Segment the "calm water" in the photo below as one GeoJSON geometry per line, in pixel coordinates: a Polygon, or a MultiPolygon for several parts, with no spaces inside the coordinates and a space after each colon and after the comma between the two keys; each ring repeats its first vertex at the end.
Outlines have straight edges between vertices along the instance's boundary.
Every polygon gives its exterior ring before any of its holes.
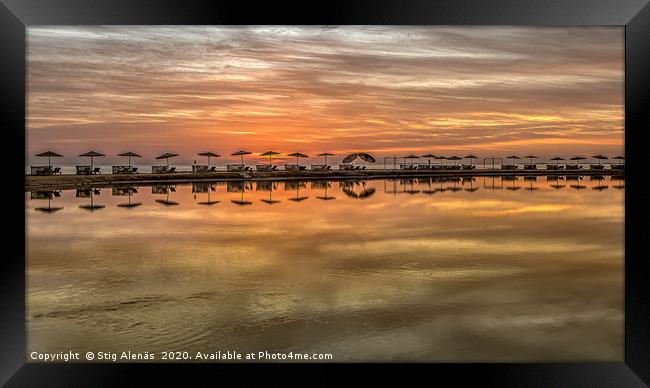
{"type": "Polygon", "coordinates": [[[623,360],[624,181],[613,179],[552,180],[547,178],[507,180],[480,176],[474,180],[400,180],[272,182],[222,182],[75,191],[26,193],[27,241],[27,351],[168,351],[311,352],[332,353],[334,361],[559,361],[623,360]]]}

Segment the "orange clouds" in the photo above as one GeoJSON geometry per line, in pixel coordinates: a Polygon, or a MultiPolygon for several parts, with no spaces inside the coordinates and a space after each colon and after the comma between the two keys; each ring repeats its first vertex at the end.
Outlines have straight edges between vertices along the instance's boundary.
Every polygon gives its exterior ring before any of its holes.
{"type": "Polygon", "coordinates": [[[521,150],[548,155],[559,153],[623,153],[623,28],[612,27],[532,28],[498,27],[222,27],[98,26],[94,27],[29,27],[28,32],[28,155],[52,147],[69,156],[94,147],[110,155],[132,148],[149,157],[164,150],[173,150],[189,161],[197,151],[209,148],[224,155],[241,148],[262,152],[270,148],[283,152],[344,152],[361,149],[380,154],[423,151],[443,153],[469,149],[478,154],[521,150]]]}

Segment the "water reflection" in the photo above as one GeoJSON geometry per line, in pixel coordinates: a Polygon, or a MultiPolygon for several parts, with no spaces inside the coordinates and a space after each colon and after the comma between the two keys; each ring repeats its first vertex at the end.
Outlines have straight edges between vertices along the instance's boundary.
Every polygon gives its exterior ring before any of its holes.
{"type": "Polygon", "coordinates": [[[162,184],[152,185],[152,194],[161,194],[165,195],[165,199],[156,199],[155,202],[167,206],[174,206],[179,205],[179,202],[174,201],[170,199],[170,193],[176,192],[176,185],[162,184]]]}
{"type": "Polygon", "coordinates": [[[96,188],[95,189],[89,188],[82,189],[76,189],[76,197],[81,198],[90,198],[90,203],[79,205],[79,208],[90,211],[91,212],[105,208],[105,205],[101,204],[94,204],[94,195],[101,195],[101,190],[96,188]]]}
{"type": "Polygon", "coordinates": [[[52,207],[51,202],[54,197],[61,197],[61,190],[51,190],[49,191],[34,191],[30,192],[30,200],[42,200],[46,199],[48,202],[48,207],[36,207],[35,210],[45,213],[51,214],[63,209],[63,207],[52,207]]]}
{"type": "Polygon", "coordinates": [[[621,361],[623,352],[623,250],[624,178],[576,179],[519,176],[515,181],[498,177],[393,179],[387,180],[198,182],[193,184],[117,186],[110,189],[27,193],[27,351],[105,350],[160,351],[172,348],[199,351],[230,348],[243,352],[259,350],[333,353],[336,361],[621,361]],[[99,201],[105,209],[90,214],[77,206],[99,201]],[[55,212],[34,211],[46,202],[55,212]],[[568,185],[582,185],[590,190],[571,190],[568,185]],[[179,206],[161,206],[162,198],[179,206]],[[119,204],[142,204],[126,210],[119,204]],[[513,185],[523,190],[505,190],[513,185]],[[593,189],[604,184],[611,189],[593,189]]]}
{"type": "MultiPolygon", "coordinates": [[[[385,194],[431,195],[446,192],[454,193],[463,191],[469,193],[473,193],[481,189],[488,190],[497,190],[506,189],[512,191],[522,190],[533,191],[548,189],[560,190],[568,187],[575,190],[591,189],[597,191],[602,191],[610,188],[625,189],[624,176],[613,176],[609,177],[595,175],[590,177],[576,176],[549,176],[545,177],[533,176],[451,177],[408,178],[376,180],[382,185],[369,184],[369,180],[349,179],[335,181],[340,191],[349,199],[365,199],[373,196],[378,187],[382,187],[385,194]],[[539,186],[540,180],[548,184],[539,186]]],[[[189,184],[180,184],[181,188],[190,184],[193,202],[202,205],[215,205],[223,202],[213,197],[219,197],[219,188],[225,186],[227,193],[239,193],[239,197],[231,198],[230,202],[239,205],[251,205],[255,202],[248,199],[246,193],[253,192],[263,192],[268,194],[258,201],[271,205],[283,202],[272,193],[279,191],[282,185],[284,191],[293,194],[284,199],[296,202],[301,202],[309,199],[311,195],[305,195],[305,191],[316,193],[315,198],[326,201],[336,199],[331,193],[334,181],[322,180],[305,181],[295,180],[281,182],[269,180],[255,181],[195,182],[189,184]]],[[[111,196],[116,197],[127,197],[127,201],[115,205],[124,208],[133,208],[143,205],[143,201],[134,201],[133,196],[139,193],[138,187],[131,185],[116,185],[111,188],[111,196]]],[[[176,206],[181,204],[171,195],[177,191],[177,184],[154,184],[150,186],[152,195],[164,195],[164,198],[157,198],[154,202],[168,206],[176,206]]],[[[81,209],[92,210],[104,209],[106,205],[95,203],[95,196],[101,195],[101,189],[88,187],[75,190],[75,198],[88,198],[91,202],[79,205],[81,209]]],[[[52,199],[61,196],[61,190],[47,191],[30,191],[30,200],[48,200],[48,207],[39,207],[34,210],[53,213],[64,208],[52,206],[52,199]]]]}
{"type": "Polygon", "coordinates": [[[132,202],[132,195],[138,193],[138,188],[134,186],[127,185],[125,186],[116,186],[112,187],[112,196],[128,196],[128,202],[118,203],[117,206],[123,208],[131,209],[142,205],[142,202],[132,202]]]}
{"type": "Polygon", "coordinates": [[[276,204],[282,201],[272,199],[272,192],[277,189],[278,182],[273,181],[257,181],[256,184],[256,191],[268,191],[268,199],[262,198],[259,200],[270,205],[276,204]]]}

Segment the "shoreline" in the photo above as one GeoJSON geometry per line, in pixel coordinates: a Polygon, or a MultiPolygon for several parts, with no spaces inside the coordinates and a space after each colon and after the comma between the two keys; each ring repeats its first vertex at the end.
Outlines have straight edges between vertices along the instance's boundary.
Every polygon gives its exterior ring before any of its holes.
{"type": "Polygon", "coordinates": [[[148,173],[128,175],[124,174],[72,175],[37,176],[25,175],[25,191],[73,189],[87,187],[102,187],[129,184],[186,183],[201,181],[240,181],[269,180],[276,181],[305,179],[309,180],[322,179],[340,180],[349,179],[371,179],[453,177],[496,176],[614,176],[625,175],[624,171],[612,170],[501,170],[494,169],[484,170],[448,170],[438,171],[416,170],[375,170],[341,171],[337,170],[325,172],[304,171],[294,172],[277,171],[273,172],[221,172],[203,173],[181,172],[170,174],[154,174],[148,173]]]}

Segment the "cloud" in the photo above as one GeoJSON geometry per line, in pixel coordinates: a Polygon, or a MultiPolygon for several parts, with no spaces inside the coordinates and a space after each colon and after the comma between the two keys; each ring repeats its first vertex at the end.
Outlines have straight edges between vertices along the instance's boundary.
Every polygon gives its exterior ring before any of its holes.
{"type": "Polygon", "coordinates": [[[243,146],[259,152],[274,147],[281,151],[366,150],[383,153],[391,142],[403,150],[433,150],[444,152],[470,147],[479,153],[499,152],[510,143],[514,152],[524,146],[529,152],[552,153],[556,139],[573,139],[571,152],[621,153],[623,147],[624,29],[616,27],[392,27],[386,26],[324,27],[271,27],[95,26],[91,27],[29,27],[28,32],[28,153],[32,154],[46,147],[75,155],[92,146],[113,154],[129,146],[152,155],[164,148],[190,154],[209,144],[222,154],[243,146]]]}

